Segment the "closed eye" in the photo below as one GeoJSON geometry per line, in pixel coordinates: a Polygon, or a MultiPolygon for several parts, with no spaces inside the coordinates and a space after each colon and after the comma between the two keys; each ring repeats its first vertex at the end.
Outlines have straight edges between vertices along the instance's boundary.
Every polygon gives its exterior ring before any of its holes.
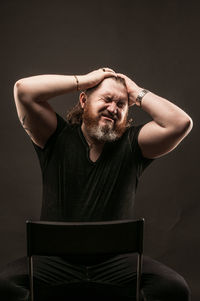
{"type": "MultiPolygon", "coordinates": [[[[117,104],[118,108],[123,109],[125,106],[126,102],[125,102],[121,100],[120,100],[116,102],[118,103],[117,104]]],[[[106,103],[110,103],[114,100],[110,97],[108,96],[104,98],[104,102],[106,103]]]]}
{"type": "Polygon", "coordinates": [[[106,97],[105,100],[106,103],[112,102],[112,98],[108,97],[106,97]]]}
{"type": "Polygon", "coordinates": [[[123,108],[125,106],[125,102],[118,102],[117,105],[119,108],[123,108]]]}

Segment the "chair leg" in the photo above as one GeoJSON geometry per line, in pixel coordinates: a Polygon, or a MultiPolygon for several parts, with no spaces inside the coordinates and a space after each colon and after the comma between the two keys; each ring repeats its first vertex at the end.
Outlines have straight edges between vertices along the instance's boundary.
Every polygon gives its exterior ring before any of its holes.
{"type": "Polygon", "coordinates": [[[34,301],[33,288],[33,258],[34,257],[30,256],[28,258],[29,277],[30,285],[30,300],[33,301],[34,301]]]}
{"type": "Polygon", "coordinates": [[[138,254],[137,263],[137,279],[136,294],[136,301],[140,301],[140,294],[141,278],[142,262],[142,254],[138,254]]]}

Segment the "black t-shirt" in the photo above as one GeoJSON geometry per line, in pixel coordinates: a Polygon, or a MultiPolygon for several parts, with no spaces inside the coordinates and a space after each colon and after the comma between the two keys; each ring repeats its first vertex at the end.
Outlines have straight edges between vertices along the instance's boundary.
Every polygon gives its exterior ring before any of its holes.
{"type": "Polygon", "coordinates": [[[83,135],[80,125],[69,125],[64,119],[57,115],[57,128],[54,134],[51,136],[43,149],[34,144],[36,150],[38,155],[42,172],[43,182],[43,198],[41,216],[41,220],[58,221],[100,221],[126,219],[134,218],[133,212],[134,201],[138,180],[142,172],[149,164],[152,160],[143,157],[137,140],[138,134],[142,126],[132,127],[128,128],[121,138],[116,141],[105,143],[102,153],[96,162],[92,162],[89,157],[89,147],[83,135]]]}

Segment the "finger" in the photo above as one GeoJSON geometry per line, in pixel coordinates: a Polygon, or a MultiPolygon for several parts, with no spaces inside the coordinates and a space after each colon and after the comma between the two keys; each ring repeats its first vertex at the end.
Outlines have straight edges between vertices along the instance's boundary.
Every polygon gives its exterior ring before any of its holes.
{"type": "Polygon", "coordinates": [[[116,73],[112,72],[104,72],[104,78],[111,77],[116,77],[117,78],[118,77],[116,73]]]}
{"type": "Polygon", "coordinates": [[[118,76],[125,79],[127,77],[123,74],[119,73],[117,73],[117,77],[118,76]]]}
{"type": "Polygon", "coordinates": [[[104,72],[114,72],[114,73],[116,72],[112,69],[107,67],[102,67],[104,68],[99,68],[104,72]]]}
{"type": "Polygon", "coordinates": [[[104,78],[110,77],[114,77],[113,76],[117,78],[117,75],[115,71],[109,68],[101,68],[104,73],[104,78]]]}

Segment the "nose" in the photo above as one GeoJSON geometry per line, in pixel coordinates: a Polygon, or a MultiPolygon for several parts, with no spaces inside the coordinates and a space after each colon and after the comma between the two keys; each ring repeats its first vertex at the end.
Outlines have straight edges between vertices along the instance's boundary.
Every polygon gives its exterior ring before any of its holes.
{"type": "Polygon", "coordinates": [[[112,102],[112,104],[111,102],[107,108],[108,111],[113,114],[117,114],[117,106],[115,102],[112,102]]]}

